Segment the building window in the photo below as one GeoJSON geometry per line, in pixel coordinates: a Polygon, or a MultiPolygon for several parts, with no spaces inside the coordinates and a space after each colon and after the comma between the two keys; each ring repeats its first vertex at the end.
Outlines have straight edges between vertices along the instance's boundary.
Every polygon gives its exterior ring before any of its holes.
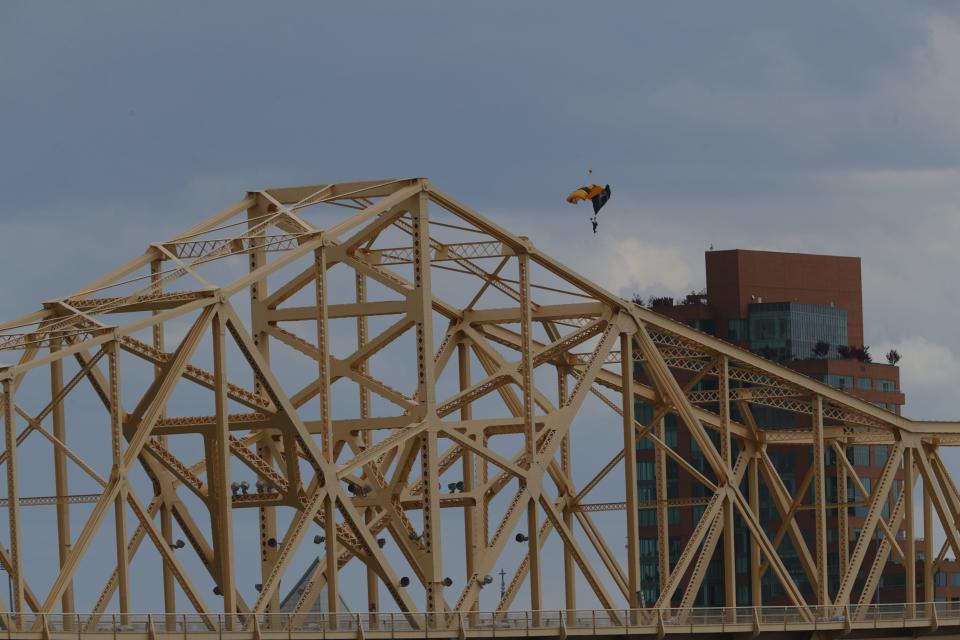
{"type": "Polygon", "coordinates": [[[897,389],[896,382],[892,380],[877,379],[877,390],[885,392],[895,392],[897,389]]]}
{"type": "Polygon", "coordinates": [[[748,305],[747,338],[738,332],[740,340],[747,340],[752,351],[776,360],[804,360],[814,357],[813,349],[817,342],[823,341],[832,345],[827,357],[837,358],[836,345],[847,344],[847,313],[845,309],[827,306],[792,302],[757,303],[748,305]]]}
{"type": "Polygon", "coordinates": [[[741,553],[736,555],[735,566],[736,573],[744,574],[748,572],[749,568],[749,555],[741,553]]]}
{"type": "Polygon", "coordinates": [[[670,560],[671,564],[675,564],[678,560],[681,553],[681,542],[679,536],[670,536],[669,541],[669,552],[670,560]]]}
{"type": "Polygon", "coordinates": [[[665,429],[665,442],[669,448],[675,449],[678,445],[678,430],[676,426],[667,426],[665,429]]]}
{"type": "Polygon", "coordinates": [[[951,575],[950,573],[951,579],[951,585],[954,587],[960,587],[960,573],[952,573],[951,575]]]}
{"type": "Polygon", "coordinates": [[[888,459],[888,450],[886,446],[878,446],[874,448],[874,464],[877,466],[881,466],[885,465],[888,459]]]}
{"type": "Polygon", "coordinates": [[[668,525],[680,525],[680,514],[681,516],[680,508],[672,507],[668,509],[668,525]]]}
{"type": "Polygon", "coordinates": [[[853,387],[854,380],[853,376],[833,374],[830,374],[823,376],[823,381],[830,386],[837,388],[844,389],[853,387]]]}
{"type": "Polygon", "coordinates": [[[888,588],[903,588],[905,585],[905,573],[897,571],[892,571],[881,575],[881,584],[880,586],[888,588]]]}
{"type": "Polygon", "coordinates": [[[639,552],[641,557],[657,557],[657,539],[653,538],[641,538],[639,541],[639,552]]]}
{"type": "MultiPolygon", "coordinates": [[[[860,502],[866,502],[866,496],[861,494],[855,487],[851,479],[848,477],[848,499],[860,502]]],[[[848,508],[848,513],[855,517],[866,517],[869,507],[865,506],[851,507],[848,508]]],[[[866,492],[870,494],[872,479],[868,477],[860,479],[866,492]]],[[[854,537],[859,538],[859,533],[854,537]]],[[[865,448],[869,450],[866,446],[865,448]]]]}
{"type": "Polygon", "coordinates": [[[870,466],[870,449],[868,446],[860,445],[854,445],[847,447],[846,452],[848,461],[854,466],[866,467],[870,466]]]}
{"type": "Polygon", "coordinates": [[[749,585],[738,585],[737,588],[736,599],[738,605],[747,606],[751,604],[751,596],[750,589],[749,585]]]}
{"type": "Polygon", "coordinates": [[[744,319],[733,319],[728,321],[728,338],[730,342],[745,342],[749,340],[748,327],[748,321],[744,319]]]}
{"type": "Polygon", "coordinates": [[[638,526],[643,527],[655,526],[657,522],[656,513],[656,509],[640,509],[638,512],[638,526]]]}
{"type": "Polygon", "coordinates": [[[942,571],[937,571],[934,577],[934,582],[936,587],[942,587],[946,586],[946,574],[942,571]]]}
{"type": "Polygon", "coordinates": [[[704,319],[693,319],[685,321],[685,324],[695,329],[712,335],[716,335],[716,326],[714,320],[704,319]]]}
{"type": "Polygon", "coordinates": [[[857,388],[864,390],[872,390],[872,379],[868,377],[862,377],[857,379],[857,388]]]}
{"type": "Polygon", "coordinates": [[[652,461],[642,461],[638,463],[638,479],[641,481],[655,481],[655,463],[652,461]]]}

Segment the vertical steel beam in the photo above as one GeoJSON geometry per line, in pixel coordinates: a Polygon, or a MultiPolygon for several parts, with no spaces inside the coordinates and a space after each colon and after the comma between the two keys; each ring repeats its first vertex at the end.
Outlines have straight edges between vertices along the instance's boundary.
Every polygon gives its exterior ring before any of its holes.
{"type": "MultiPolygon", "coordinates": [[[[56,510],[59,566],[62,568],[70,551],[71,540],[70,519],[70,507],[65,498],[69,495],[69,487],[65,453],[61,447],[54,446],[54,477],[57,500],[56,510]]],[[[64,401],[60,400],[52,407],[53,436],[66,446],[67,441],[65,420],[64,401]]],[[[63,366],[61,358],[51,361],[50,368],[52,398],[56,399],[63,391],[63,366]]],[[[74,613],[74,600],[73,581],[71,580],[64,591],[61,603],[63,614],[74,613]]],[[[53,339],[51,343],[51,353],[59,349],[59,340],[53,339]]]]}
{"type": "MultiPolygon", "coordinates": [[[[327,246],[322,246],[314,252],[314,279],[317,314],[317,351],[319,382],[318,394],[320,417],[321,452],[325,461],[332,464],[335,460],[334,439],[331,418],[330,365],[328,310],[327,246]]],[[[331,487],[327,492],[323,505],[325,529],[325,547],[327,594],[327,612],[333,616],[333,626],[335,627],[339,604],[338,547],[336,536],[336,500],[331,487]]],[[[335,478],[324,478],[325,483],[337,482],[335,478]]]]}
{"type": "MultiPolygon", "coordinates": [[[[638,609],[640,605],[639,527],[638,518],[636,431],[634,425],[633,353],[633,340],[631,334],[621,333],[620,338],[621,362],[621,381],[624,454],[624,469],[626,502],[627,546],[627,561],[628,603],[630,609],[638,609]]],[[[666,469],[657,469],[658,473],[666,469]]]]}
{"type": "MultiPolygon", "coordinates": [[[[730,500],[725,500],[722,513],[723,547],[724,601],[726,607],[736,607],[736,570],[734,516],[734,506],[730,500]]],[[[718,363],[718,382],[720,426],[720,453],[728,473],[732,473],[733,445],[730,430],[730,424],[731,420],[729,370],[729,359],[725,356],[721,356],[718,363]]]]}
{"type": "Polygon", "coordinates": [[[127,540],[125,514],[125,503],[127,499],[128,489],[125,483],[119,490],[114,504],[116,552],[118,571],[118,580],[121,620],[121,624],[128,625],[128,614],[130,610],[130,590],[128,569],[129,565],[129,556],[127,546],[127,540]]]}
{"type": "Polygon", "coordinates": [[[540,614],[542,607],[542,594],[540,559],[540,529],[537,516],[538,508],[536,499],[530,498],[527,507],[528,549],[532,620],[534,626],[540,626],[540,614]]]}
{"type": "Polygon", "coordinates": [[[536,438],[534,418],[535,404],[533,393],[532,302],[531,297],[529,256],[525,253],[518,256],[518,263],[520,290],[520,332],[521,336],[520,353],[521,358],[520,365],[523,399],[524,445],[530,468],[534,468],[536,461],[536,438]]]}
{"type": "Polygon", "coordinates": [[[911,447],[904,451],[904,477],[903,484],[905,515],[905,535],[904,564],[906,572],[906,578],[905,601],[908,605],[907,617],[914,615],[913,605],[916,601],[917,586],[916,574],[915,529],[914,516],[915,518],[914,499],[915,478],[916,474],[914,463],[915,450],[911,447]]]}
{"type": "MultiPolygon", "coordinates": [[[[441,612],[444,606],[443,589],[443,573],[441,538],[441,517],[439,494],[438,426],[436,416],[435,380],[433,349],[434,335],[432,325],[433,303],[432,297],[428,197],[426,193],[420,192],[411,199],[412,203],[409,209],[413,231],[412,241],[414,286],[412,315],[416,323],[417,370],[418,375],[417,398],[421,417],[432,424],[422,437],[421,458],[423,485],[423,538],[425,550],[430,557],[425,567],[426,609],[432,614],[441,612]]],[[[437,620],[431,615],[432,622],[437,620]]]]}
{"type": "MultiPolygon", "coordinates": [[[[164,612],[172,615],[176,610],[175,578],[168,563],[164,562],[161,567],[164,598],[164,612]]],[[[160,507],[161,533],[166,544],[173,545],[172,513],[166,502],[166,495],[160,507]]],[[[151,282],[154,293],[161,293],[163,289],[162,276],[163,261],[159,258],[150,262],[151,282]]],[[[159,352],[165,352],[165,339],[164,322],[160,321],[155,323],[152,328],[152,347],[159,352]]],[[[162,373],[162,365],[158,362],[154,367],[154,375],[157,379],[162,373]]],[[[166,448],[168,437],[164,435],[159,437],[160,443],[166,448]]],[[[174,621],[173,617],[167,617],[167,628],[173,628],[174,621]]],[[[160,311],[154,311],[152,315],[158,315],[160,311]]]]}
{"type": "Polygon", "coordinates": [[[827,576],[827,544],[826,533],[827,523],[825,493],[825,454],[823,424],[823,401],[821,396],[817,395],[812,398],[812,424],[814,480],[815,536],[817,604],[822,605],[830,605],[829,586],[827,576]]]}
{"type": "MultiPolygon", "coordinates": [[[[535,403],[533,386],[532,309],[529,256],[522,252],[518,257],[518,270],[520,294],[520,311],[521,357],[520,368],[523,397],[524,442],[526,455],[529,461],[529,467],[532,471],[537,465],[536,438],[534,415],[535,403]]],[[[538,614],[542,606],[541,591],[539,529],[537,525],[537,496],[530,495],[527,506],[528,514],[528,547],[531,609],[538,614]]]]}
{"type": "MultiPolygon", "coordinates": [[[[760,549],[758,541],[751,535],[749,548],[750,560],[751,606],[755,607],[762,606],[762,594],[760,574],[760,549]]],[[[759,521],[759,467],[760,463],[759,452],[754,451],[749,463],[749,507],[755,518],[759,521]]]]}
{"type": "Polygon", "coordinates": [[[843,442],[835,443],[834,452],[837,457],[837,501],[839,506],[837,521],[837,537],[839,557],[838,563],[840,576],[845,574],[849,564],[849,510],[848,503],[849,499],[847,487],[848,481],[848,475],[846,465],[838,458],[846,456],[846,446],[843,442]]]}
{"type": "Polygon", "coordinates": [[[327,611],[334,616],[332,628],[336,629],[336,620],[339,604],[339,584],[338,567],[339,548],[337,537],[337,514],[335,497],[328,491],[323,503],[325,532],[325,550],[327,601],[327,611]]]}
{"type": "MultiPolygon", "coordinates": [[[[227,629],[232,629],[234,616],[237,610],[234,571],[234,558],[232,524],[232,498],[230,486],[230,441],[227,390],[228,375],[225,336],[225,323],[219,312],[212,321],[216,431],[212,434],[210,451],[207,459],[211,518],[215,557],[214,564],[219,568],[218,581],[223,597],[223,610],[227,617],[226,622],[227,629]]],[[[288,452],[289,456],[296,452],[288,452]]]]}
{"type": "MultiPolygon", "coordinates": [[[[167,563],[163,562],[163,582],[164,610],[166,614],[166,630],[174,629],[176,606],[176,594],[175,590],[174,577],[167,563]]],[[[173,543],[173,525],[172,511],[165,501],[159,506],[160,512],[161,535],[165,544],[172,547],[173,543]]]]}
{"type": "Polygon", "coordinates": [[[315,251],[314,258],[316,303],[317,309],[317,341],[319,384],[318,398],[319,402],[321,437],[321,450],[325,460],[331,463],[334,459],[334,440],[330,412],[331,408],[330,381],[330,361],[328,317],[326,247],[322,246],[315,251]]]}
{"type": "MultiPolygon", "coordinates": [[[[379,586],[377,573],[372,566],[367,565],[366,572],[366,583],[368,607],[369,614],[368,623],[371,629],[376,629],[378,624],[379,598],[379,586]]],[[[373,508],[366,508],[364,511],[364,521],[369,529],[376,518],[376,514],[373,508]]]]}
{"type": "MultiPolygon", "coordinates": [[[[366,568],[367,597],[368,609],[370,613],[369,622],[372,628],[376,628],[377,622],[377,612],[380,608],[379,601],[379,585],[377,573],[372,565],[368,564],[366,568]]],[[[361,349],[367,344],[368,336],[368,316],[360,314],[356,317],[357,348],[361,349]]],[[[370,391],[365,385],[358,385],[359,401],[359,415],[362,420],[370,417],[370,391]]],[[[358,305],[366,304],[366,276],[358,271],[355,275],[355,300],[358,305]]],[[[371,436],[369,430],[362,430],[361,435],[361,440],[364,447],[371,447],[371,436]]],[[[366,523],[373,522],[376,514],[373,509],[368,508],[363,511],[366,523]]],[[[369,373],[369,359],[364,359],[359,366],[361,373],[369,373]]]]}
{"type": "MultiPolygon", "coordinates": [[[[476,502],[464,506],[464,517],[465,567],[468,580],[476,574],[476,558],[478,551],[476,525],[476,502]]],[[[468,345],[462,341],[457,344],[459,384],[461,391],[471,386],[470,353],[468,345]]],[[[474,453],[468,449],[463,448],[462,467],[464,491],[472,495],[474,488],[474,453]]],[[[460,418],[464,421],[472,419],[472,403],[464,403],[460,411],[460,418]]],[[[471,608],[471,614],[479,611],[479,602],[475,602],[471,608]]],[[[476,615],[471,615],[471,621],[476,622],[476,615]]],[[[477,576],[481,581],[483,576],[477,576]]]]}
{"type": "Polygon", "coordinates": [[[125,507],[127,496],[126,472],[123,466],[121,444],[124,436],[123,431],[124,414],[121,403],[119,361],[119,348],[116,340],[105,344],[108,358],[111,435],[113,470],[111,475],[118,477],[121,485],[115,499],[115,535],[118,578],[118,588],[120,612],[125,616],[130,610],[130,590],[128,570],[129,560],[127,549],[127,543],[125,519],[125,507]]]}
{"type": "Polygon", "coordinates": [[[431,264],[428,201],[427,194],[422,192],[413,198],[415,202],[410,211],[413,230],[413,251],[414,295],[415,301],[412,314],[416,322],[416,330],[418,370],[418,400],[425,417],[434,417],[436,408],[434,361],[434,336],[432,324],[433,304],[431,280],[431,264]]]}
{"type": "MultiPolygon", "coordinates": [[[[658,565],[658,584],[665,584],[669,576],[671,567],[669,545],[669,493],[667,455],[663,447],[657,445],[654,456],[656,483],[657,519],[658,565]]],[[[655,429],[658,440],[666,445],[666,432],[665,417],[655,417],[656,421],[655,429]]]]}
{"type": "MultiPolygon", "coordinates": [[[[923,573],[923,602],[932,603],[935,599],[934,577],[935,567],[934,537],[936,533],[933,515],[932,485],[933,479],[923,475],[923,482],[923,573]]],[[[925,451],[919,450],[917,457],[925,455],[925,451]]]]}
{"type": "MultiPolygon", "coordinates": [[[[251,321],[251,336],[255,346],[265,361],[269,362],[270,357],[269,335],[266,331],[267,327],[265,302],[268,297],[268,284],[266,274],[250,283],[251,321]]],[[[260,196],[254,196],[256,202],[247,210],[248,220],[248,233],[252,234],[249,255],[249,272],[254,273],[266,265],[267,259],[265,244],[266,227],[262,225],[262,221],[267,212],[266,200],[260,196]]],[[[278,559],[278,547],[271,547],[267,542],[272,539],[276,540],[277,532],[276,507],[266,506],[258,508],[259,522],[261,575],[261,584],[265,584],[278,559]]],[[[274,447],[271,437],[264,437],[259,440],[256,447],[258,455],[263,459],[274,460],[274,447]]],[[[266,611],[270,613],[278,613],[280,604],[279,589],[269,600],[266,611]]],[[[259,377],[254,374],[253,382],[256,393],[263,397],[267,396],[259,377]]],[[[268,627],[274,618],[269,618],[268,627]]]]}
{"type": "MultiPolygon", "coordinates": [[[[427,560],[424,567],[425,571],[426,608],[429,614],[441,613],[443,607],[442,583],[443,573],[440,520],[439,486],[438,434],[435,429],[430,429],[421,438],[421,472],[423,481],[423,542],[427,560]]],[[[436,621],[432,615],[431,620],[436,621]]]]}
{"type": "MultiPolygon", "coordinates": [[[[574,559],[570,550],[567,546],[563,544],[564,590],[564,598],[565,607],[568,613],[568,625],[576,619],[576,580],[574,559]]],[[[561,453],[560,457],[561,471],[570,486],[573,486],[570,433],[566,432],[561,441],[561,453]]],[[[557,388],[558,406],[564,406],[568,393],[567,378],[568,374],[566,366],[557,365],[557,388]]],[[[572,531],[574,514],[570,501],[574,496],[568,495],[562,510],[563,521],[568,530],[572,531]]]]}
{"type": "Polygon", "coordinates": [[[7,490],[10,551],[10,563],[7,568],[12,586],[11,592],[12,608],[14,613],[24,613],[24,589],[20,531],[16,425],[15,412],[15,382],[6,378],[2,383],[4,398],[3,406],[6,453],[7,490]]]}

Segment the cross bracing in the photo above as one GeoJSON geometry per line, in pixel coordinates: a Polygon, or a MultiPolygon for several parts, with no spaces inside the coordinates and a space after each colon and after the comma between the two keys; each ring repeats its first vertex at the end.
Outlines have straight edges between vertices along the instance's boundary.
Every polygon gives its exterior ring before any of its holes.
{"type": "Polygon", "coordinates": [[[91,629],[107,610],[126,617],[146,580],[130,578],[137,556],[153,555],[165,615],[185,601],[205,625],[240,624],[244,615],[278,613],[283,582],[304,584],[291,616],[309,611],[323,592],[328,612],[337,613],[343,591],[367,593],[357,610],[396,611],[448,628],[451,615],[479,614],[481,589],[511,555],[507,545],[524,545],[494,615],[528,608],[536,625],[548,605],[573,612],[584,599],[606,611],[690,608],[715,557],[723,566],[725,605],[737,607],[734,533],[743,532],[751,562],[750,605],[763,606],[762,575],[769,573],[796,615],[811,622],[827,608],[870,604],[888,557],[898,558],[930,602],[937,562],[960,553],[960,495],[938,452],[960,439],[960,423],[911,421],[624,300],[420,178],[257,191],[172,239],[149,244],[145,253],[92,283],[0,328],[5,484],[6,529],[0,561],[10,575],[13,612],[47,614],[84,612],[91,629]],[[643,602],[638,512],[656,509],[659,586],[655,602],[643,602]],[[573,458],[584,409],[607,412],[601,427],[618,434],[607,458],[573,458]],[[773,444],[808,448],[813,464],[798,488],[784,482],[767,449],[773,444]],[[882,476],[868,488],[844,456],[845,447],[864,444],[887,450],[882,476]],[[34,564],[34,513],[44,513],[57,552],[52,573],[34,564]],[[671,555],[668,509],[701,509],[699,524],[671,555]],[[692,464],[670,446],[663,427],[671,415],[702,452],[702,464],[692,464]],[[556,543],[563,582],[562,602],[544,602],[545,552],[556,543]],[[638,494],[637,443],[655,448],[655,496],[638,494]],[[697,495],[668,496],[667,464],[702,488],[697,495]],[[796,415],[796,427],[776,430],[764,426],[759,406],[796,415]],[[256,513],[256,539],[243,546],[236,525],[247,509],[256,513]],[[761,486],[771,497],[779,519],[762,522],[757,497],[761,486]],[[826,495],[830,476],[850,479],[857,495],[826,495]],[[89,568],[108,540],[111,570],[104,579],[89,568]],[[858,538],[849,534],[848,507],[866,509],[858,538]],[[239,565],[257,564],[257,586],[238,583],[239,565]],[[616,527],[596,520],[596,511],[624,514],[616,527]],[[342,584],[356,565],[367,577],[361,586],[342,584]],[[803,569],[802,584],[783,556],[787,547],[803,569]],[[800,529],[797,513],[815,512],[813,531],[800,529]],[[918,564],[913,539],[923,536],[927,561],[918,564]],[[636,402],[652,407],[652,418],[638,420],[636,402]],[[839,584],[827,580],[827,565],[841,567],[839,584]],[[932,545],[935,529],[946,536],[939,555],[932,545]]]}

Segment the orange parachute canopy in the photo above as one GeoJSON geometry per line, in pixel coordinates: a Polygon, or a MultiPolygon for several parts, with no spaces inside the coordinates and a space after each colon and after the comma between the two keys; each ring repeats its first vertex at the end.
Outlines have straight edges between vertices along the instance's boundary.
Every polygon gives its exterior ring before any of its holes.
{"type": "Polygon", "coordinates": [[[609,184],[604,186],[596,184],[591,184],[580,188],[572,192],[567,196],[566,201],[571,204],[576,204],[584,200],[589,200],[592,202],[595,215],[606,203],[610,197],[611,192],[609,184]]]}

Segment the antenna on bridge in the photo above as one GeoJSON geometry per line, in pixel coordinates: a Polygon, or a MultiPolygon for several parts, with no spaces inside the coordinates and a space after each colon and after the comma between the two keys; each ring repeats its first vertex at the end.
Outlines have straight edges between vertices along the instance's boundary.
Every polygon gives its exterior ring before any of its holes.
{"type": "Polygon", "coordinates": [[[506,590],[506,586],[505,581],[506,571],[502,568],[499,574],[501,578],[500,592],[501,602],[505,595],[506,590]]]}

